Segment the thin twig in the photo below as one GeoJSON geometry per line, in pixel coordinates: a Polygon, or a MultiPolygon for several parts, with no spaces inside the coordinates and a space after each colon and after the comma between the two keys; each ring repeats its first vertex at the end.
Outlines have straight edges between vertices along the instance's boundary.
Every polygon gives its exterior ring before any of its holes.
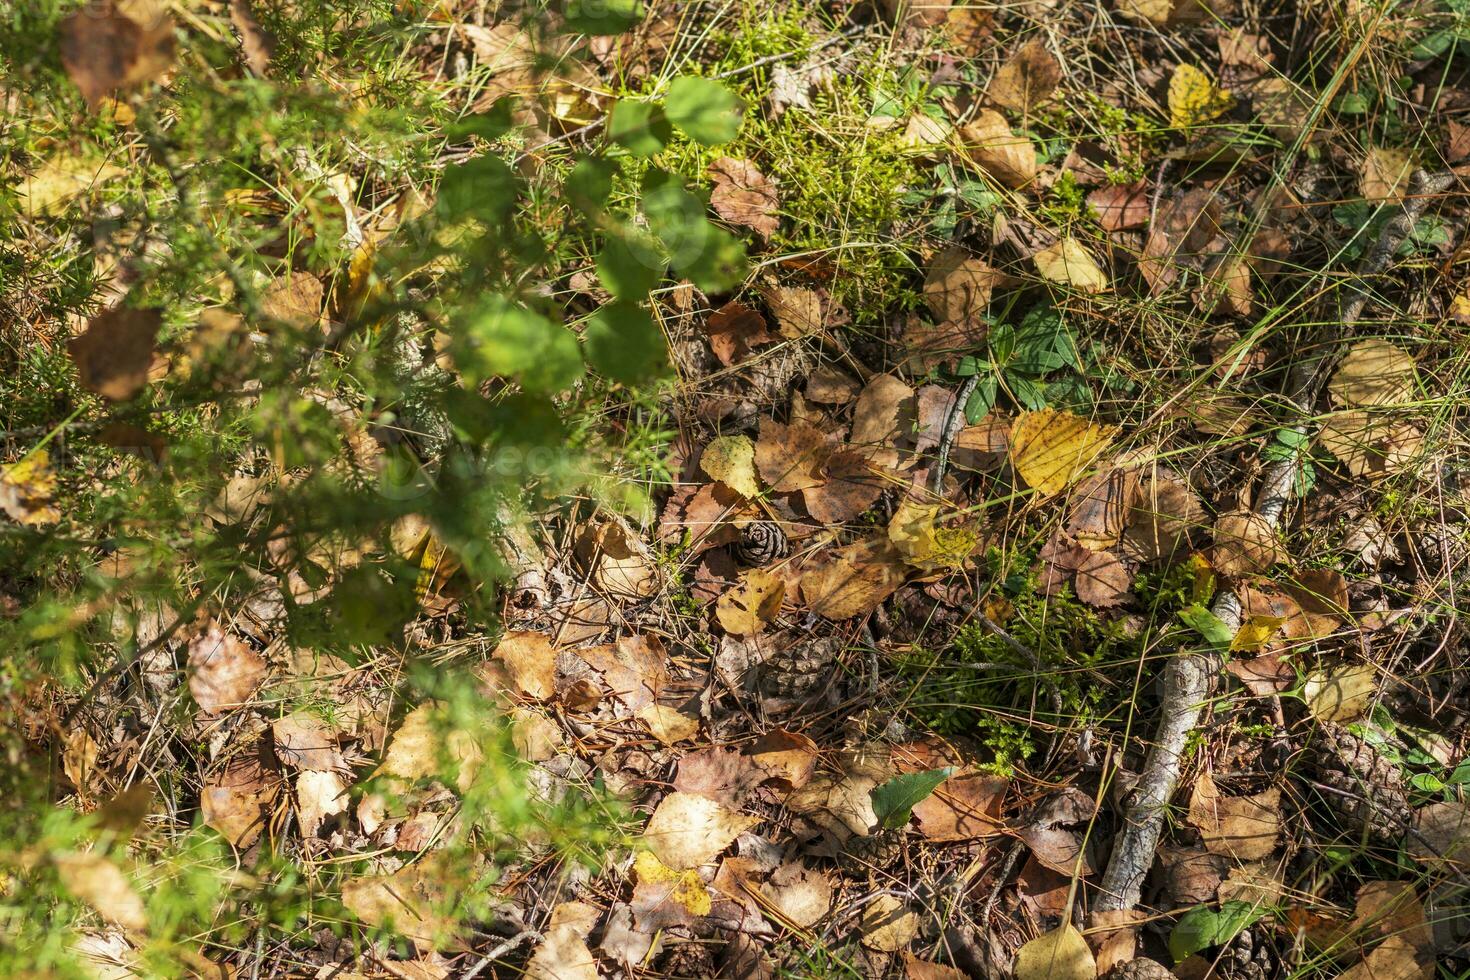
{"type": "MultiPolygon", "coordinates": [[[[1096,912],[1128,910],[1138,905],[1145,876],[1152,865],[1163,830],[1165,814],[1178,784],[1185,748],[1214,689],[1223,663],[1217,652],[1187,649],[1173,657],[1164,670],[1164,690],[1159,728],[1138,781],[1128,795],[1126,816],[1092,911],[1096,912]]],[[[1298,445],[1306,444],[1307,427],[1329,362],[1362,313],[1369,295],[1360,283],[1353,284],[1354,294],[1337,317],[1321,316],[1322,328],[1305,349],[1310,353],[1294,365],[1288,380],[1289,397],[1301,421],[1294,427],[1298,445]]],[[[1382,274],[1431,200],[1451,186],[1453,175],[1415,172],[1400,213],[1387,223],[1360,266],[1359,278],[1382,274]]],[[[1265,469],[1253,512],[1266,522],[1273,534],[1282,521],[1297,484],[1302,458],[1298,449],[1265,469]]],[[[1211,610],[1233,634],[1242,622],[1241,602],[1228,585],[1217,593],[1211,610]]]]}
{"type": "Polygon", "coordinates": [[[953,445],[961,428],[960,421],[965,417],[965,406],[978,385],[980,375],[978,369],[975,374],[971,375],[961,387],[957,393],[955,402],[945,420],[938,449],[939,453],[935,467],[931,487],[936,497],[943,497],[943,480],[948,464],[953,445]]]}

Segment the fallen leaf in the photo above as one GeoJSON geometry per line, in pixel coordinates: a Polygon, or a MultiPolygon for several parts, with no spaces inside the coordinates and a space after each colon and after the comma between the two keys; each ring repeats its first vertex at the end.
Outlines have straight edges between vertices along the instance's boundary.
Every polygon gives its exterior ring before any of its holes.
{"type": "Polygon", "coordinates": [[[1415,385],[1415,363],[1413,357],[1387,341],[1371,339],[1355,343],[1343,358],[1329,383],[1329,391],[1334,402],[1340,406],[1355,408],[1384,407],[1409,402],[1413,397],[1415,385]]]}
{"type": "Polygon", "coordinates": [[[121,928],[140,932],[148,929],[149,921],[144,902],[128,877],[118,865],[101,854],[94,852],[71,852],[53,855],[52,861],[63,886],[75,897],[93,908],[106,921],[121,928]]]}
{"type": "Polygon", "coordinates": [[[1175,0],[1118,0],[1116,8],[1118,13],[1126,19],[1144,21],[1156,27],[1163,27],[1169,22],[1175,0]]]}
{"type": "Polygon", "coordinates": [[[67,350],[76,365],[81,386],[111,401],[125,401],[134,397],[147,386],[154,353],[154,342],[162,321],[158,310],[115,307],[90,319],[84,333],[68,341],[67,350]]]}
{"type": "Polygon", "coordinates": [[[1033,40],[1024,45],[998,69],[985,90],[985,97],[994,104],[1026,115],[1046,100],[1056,88],[1062,77],[1060,64],[1041,41],[1033,40]]]}
{"type": "Polygon", "coordinates": [[[311,714],[304,709],[299,709],[272,722],[272,741],[276,756],[284,763],[297,769],[319,771],[345,771],[347,767],[338,747],[335,730],[327,721],[311,714]]]}
{"type": "Polygon", "coordinates": [[[656,593],[660,586],[660,578],[654,557],[641,539],[627,529],[620,520],[609,520],[587,525],[578,536],[575,545],[576,557],[588,571],[597,588],[612,597],[628,600],[644,599],[656,593]]]}
{"type": "Polygon", "coordinates": [[[708,746],[685,754],[679,762],[673,785],[678,792],[700,795],[714,802],[738,808],[752,792],[771,777],[771,773],[754,757],[729,746],[708,746]]]}
{"type": "Polygon", "coordinates": [[[722,628],[733,634],[747,636],[757,634],[776,617],[780,610],[786,587],[785,580],[763,569],[750,569],[741,573],[740,582],[720,597],[716,605],[716,617],[722,628]]]}
{"type": "Polygon", "coordinates": [[[436,778],[446,774],[445,769],[457,770],[456,784],[462,793],[472,785],[481,761],[482,752],[470,732],[448,728],[441,704],[426,702],[416,707],[407,714],[393,735],[383,759],[373,776],[392,776],[407,780],[436,778]]]}
{"type": "Polygon", "coordinates": [[[1410,151],[1399,148],[1373,147],[1366,152],[1361,166],[1359,188],[1364,199],[1370,203],[1396,202],[1403,199],[1414,164],[1410,151]]]}
{"type": "MultiPolygon", "coordinates": [[[[774,342],[779,338],[769,332],[764,317],[757,311],[738,301],[730,301],[709,316],[705,328],[713,352],[724,366],[729,367],[741,362],[748,357],[756,345],[774,342]]],[[[808,383],[808,398],[812,395],[808,383]]]]}
{"type": "Polygon", "coordinates": [[[682,713],[676,709],[662,704],[655,703],[644,706],[636,712],[635,716],[647,725],[651,734],[663,744],[671,746],[680,741],[694,738],[699,730],[699,720],[682,713]]]}
{"type": "Polygon", "coordinates": [[[1226,670],[1239,679],[1249,692],[1257,696],[1269,696],[1290,688],[1296,677],[1295,671],[1283,661],[1279,654],[1268,653],[1248,660],[1231,658],[1226,665],[1226,670]]]}
{"type": "Polygon", "coordinates": [[[876,503],[887,485],[887,481],[877,472],[864,454],[846,450],[836,452],[828,457],[822,474],[823,483],[802,490],[802,500],[809,514],[822,524],[843,524],[861,515],[876,503]]]}
{"type": "Polygon", "coordinates": [[[1064,530],[1080,545],[1092,551],[1100,551],[1111,547],[1119,541],[1139,492],[1139,478],[1136,469],[1111,468],[1089,476],[1080,481],[1069,497],[1064,530]]]}
{"type": "Polygon", "coordinates": [[[988,326],[983,320],[972,318],[961,321],[943,321],[933,324],[913,316],[905,329],[902,339],[906,356],[905,370],[916,376],[922,376],[938,365],[952,365],[966,354],[977,352],[988,335],[988,326]]]}
{"type": "Polygon", "coordinates": [[[988,306],[993,289],[1000,280],[1001,274],[987,263],[960,246],[951,246],[938,254],[931,260],[924,284],[924,299],[937,320],[959,323],[971,322],[982,318],[988,306]]]}
{"type": "Polygon", "coordinates": [[[556,652],[548,636],[538,632],[522,631],[508,631],[501,639],[492,656],[505,664],[510,678],[518,693],[535,699],[544,700],[551,698],[555,692],[555,662],[556,652]]]}
{"type": "Polygon", "coordinates": [[[275,52],[276,40],[272,34],[264,29],[256,17],[248,0],[230,0],[229,7],[230,19],[240,36],[242,49],[246,63],[257,76],[265,77],[275,52]]]}
{"type": "Polygon", "coordinates": [[[1087,198],[1087,203],[1097,215],[1099,223],[1106,231],[1118,231],[1144,227],[1149,221],[1151,208],[1147,185],[1142,181],[1127,185],[1111,184],[1092,191],[1087,198]]]}
{"type": "Polygon", "coordinates": [[[1262,573],[1285,557],[1274,527],[1263,517],[1250,511],[1236,511],[1220,515],[1217,519],[1214,530],[1214,547],[1211,554],[1211,563],[1219,574],[1231,577],[1262,573]]]}
{"type": "Polygon", "coordinates": [[[269,318],[299,327],[307,327],[319,324],[323,317],[325,288],[321,280],[311,274],[303,272],[294,272],[272,281],[262,292],[260,299],[261,312],[269,318]]]}
{"type": "Polygon", "coordinates": [[[1110,284],[1108,278],[1089,250],[1074,238],[1065,237],[1035,253],[1032,257],[1038,271],[1045,279],[1075,288],[1086,293],[1097,293],[1106,290],[1110,284]]]}
{"type": "Polygon", "coordinates": [[[950,462],[957,468],[986,473],[995,473],[1003,466],[1009,454],[1012,426],[1012,421],[1003,415],[993,412],[980,422],[963,428],[956,436],[950,462]]]}
{"type": "Polygon", "coordinates": [[[1180,63],[1171,77],[1168,89],[1168,103],[1171,126],[1178,129],[1187,129],[1207,123],[1219,118],[1232,108],[1235,100],[1232,95],[1220,87],[1200,68],[1186,63],[1180,63]]]}
{"type": "Polygon", "coordinates": [[[217,622],[211,621],[207,627],[190,640],[188,648],[189,690],[202,713],[213,714],[239,707],[248,702],[264,680],[266,669],[265,661],[252,647],[224,630],[217,622]]]}
{"type": "Polygon", "coordinates": [[[859,541],[834,550],[825,564],[803,570],[800,582],[801,597],[811,611],[827,619],[840,620],[870,613],[902,585],[910,569],[886,536],[859,541]]]}
{"type": "Polygon", "coordinates": [[[1365,718],[1370,710],[1376,687],[1377,670],[1370,664],[1341,664],[1314,671],[1309,674],[1304,684],[1302,694],[1308,710],[1318,722],[1346,724],[1365,718]]]}
{"type": "Polygon", "coordinates": [[[297,775],[295,786],[295,797],[298,827],[303,838],[310,839],[317,837],[324,824],[332,817],[346,812],[350,802],[346,781],[338,772],[307,769],[297,775]]]}
{"type": "Polygon", "coordinates": [[[759,818],[739,815],[703,796],[677,791],[666,795],[659,803],[644,830],[643,839],[655,856],[670,867],[680,871],[709,863],[730,845],[738,835],[760,822],[759,818]]]}
{"type": "Polygon", "coordinates": [[[823,301],[820,293],[811,288],[787,286],[773,286],[762,291],[762,295],[777,323],[778,332],[782,337],[794,340],[820,332],[824,324],[823,301]]]}
{"type": "Polygon", "coordinates": [[[651,852],[639,851],[634,862],[634,871],[637,881],[633,903],[635,915],[642,911],[645,915],[639,915],[640,925],[645,925],[648,909],[667,902],[675,903],[691,916],[696,918],[710,915],[712,899],[697,869],[677,871],[664,864],[651,852]]]}
{"type": "Polygon", "coordinates": [[[591,934],[599,915],[594,907],[579,902],[566,902],[555,907],[541,943],[528,961],[523,975],[526,980],[599,980],[599,972],[594,958],[586,943],[586,937],[591,934]]]}
{"type": "Polygon", "coordinates": [[[1091,980],[1096,977],[1096,961],[1082,934],[1069,924],[1065,924],[1028,942],[1017,951],[1014,969],[1015,980],[1091,980]]]}
{"type": "Polygon", "coordinates": [[[1318,441],[1341,462],[1353,476],[1370,480],[1378,480],[1402,471],[1421,453],[1424,437],[1423,432],[1414,424],[1379,415],[1374,415],[1365,410],[1352,410],[1331,414],[1318,433],[1318,441]]]}
{"type": "Polygon", "coordinates": [[[64,212],[74,199],[95,192],[109,181],[124,175],[127,171],[117,165],[63,155],[50,158],[21,180],[16,193],[20,212],[31,217],[55,216],[64,212]]]}
{"type": "Polygon", "coordinates": [[[710,197],[711,208],[723,219],[733,225],[751,228],[764,238],[769,238],[779,227],[777,215],[780,204],[775,185],[750,160],[721,157],[711,164],[709,170],[714,185],[710,197]]]}
{"type": "Polygon", "coordinates": [[[990,109],[982,109],[960,129],[961,147],[964,155],[1003,185],[1013,189],[1023,187],[1035,179],[1037,172],[1037,155],[1030,137],[1013,133],[1009,124],[1000,113],[990,109]]]}
{"type": "Polygon", "coordinates": [[[919,926],[919,916],[893,895],[881,894],[865,906],[857,926],[861,933],[861,944],[882,952],[896,952],[905,948],[917,937],[919,926]]]}
{"type": "Polygon", "coordinates": [[[635,712],[648,704],[656,702],[669,681],[668,652],[657,636],[622,636],[616,643],[574,650],[575,654],[599,672],[609,693],[629,712],[635,712]]]}
{"type": "Polygon", "coordinates": [[[1096,608],[1115,608],[1130,599],[1132,595],[1128,592],[1133,580],[1132,574],[1117,556],[1109,552],[1096,552],[1085,558],[1076,570],[1074,581],[1074,588],[1079,600],[1096,608]]]}
{"type": "Polygon", "coordinates": [[[747,499],[757,497],[760,492],[756,477],[755,456],[755,446],[747,436],[736,435],[714,438],[704,449],[700,458],[700,467],[707,476],[724,484],[747,499]]]}
{"type": "Polygon", "coordinates": [[[744,752],[749,759],[767,773],[770,778],[782,780],[794,789],[798,789],[807,784],[811,779],[819,753],[817,746],[808,736],[778,728],[764,734],[744,752]]]}
{"type": "Polygon", "coordinates": [[[204,823],[218,832],[235,847],[245,849],[258,839],[269,818],[269,809],[276,795],[276,784],[254,758],[240,757],[205,776],[200,798],[200,807],[204,823]]]}
{"type": "Polygon", "coordinates": [[[1202,773],[1197,782],[1189,805],[1188,822],[1199,829],[1207,851],[1244,861],[1259,860],[1269,856],[1275,849],[1281,821],[1280,788],[1273,787],[1252,796],[1228,797],[1222,795],[1209,773],[1202,773]]]}
{"type": "Polygon", "coordinates": [[[446,856],[431,855],[388,874],[351,878],[342,884],[342,904],[359,919],[372,926],[391,929],[426,948],[458,948],[459,919],[453,912],[454,898],[459,888],[465,885],[463,872],[454,868],[446,856]]]}
{"type": "Polygon", "coordinates": [[[950,137],[951,127],[947,121],[936,118],[920,110],[909,117],[899,140],[900,144],[911,151],[916,151],[923,155],[932,155],[927,152],[946,143],[950,137]]]}
{"type": "Polygon", "coordinates": [[[1310,118],[1315,99],[1313,94],[1288,78],[1277,75],[1270,75],[1253,81],[1248,88],[1256,117],[1279,141],[1290,144],[1301,134],[1305,120],[1310,118]]]}
{"type": "Polygon", "coordinates": [[[779,866],[759,890],[781,916],[800,928],[810,928],[820,922],[830,910],[834,891],[832,882],[825,872],[806,868],[796,861],[788,861],[779,866]]]}
{"type": "Polygon", "coordinates": [[[1357,891],[1355,912],[1350,928],[1368,941],[1397,937],[1407,942],[1410,947],[1433,955],[1435,948],[1433,933],[1423,904],[1417,895],[1414,883],[1407,881],[1371,881],[1362,885],[1357,891]]]}
{"type": "Polygon", "coordinates": [[[1159,856],[1163,866],[1165,886],[1170,898],[1179,905],[1207,904],[1214,901],[1220,886],[1225,879],[1229,865],[1228,858],[1196,846],[1180,847],[1166,845],[1160,848],[1159,856]]]}
{"type": "Polygon", "coordinates": [[[888,525],[888,538],[907,564],[926,572],[948,569],[958,570],[966,565],[979,544],[979,532],[969,523],[956,526],[940,523],[941,509],[938,504],[921,504],[906,496],[899,503],[888,525]]]}
{"type": "Polygon", "coordinates": [[[842,842],[854,836],[864,837],[870,834],[879,821],[872,802],[872,790],[892,776],[892,767],[885,753],[873,753],[865,750],[843,754],[837,772],[818,774],[807,785],[789,795],[785,803],[792,812],[802,815],[842,842]]]}
{"type": "Polygon", "coordinates": [[[755,443],[754,458],[760,477],[771,490],[780,493],[787,493],[820,486],[826,482],[824,467],[833,450],[832,444],[826,434],[809,424],[796,421],[787,426],[765,417],[760,423],[759,436],[755,443]]]}
{"type": "Polygon", "coordinates": [[[1001,832],[1005,824],[999,814],[1009,782],[1003,777],[977,773],[950,776],[930,795],[914,806],[913,813],[920,831],[926,839],[937,841],[956,841],[988,836],[1001,832]]]}
{"type": "Polygon", "coordinates": [[[1422,807],[1415,813],[1413,828],[1406,841],[1406,849],[1414,859],[1436,867],[1461,867],[1470,857],[1470,806],[1459,802],[1435,802],[1422,807]]]}
{"type": "Polygon", "coordinates": [[[55,474],[51,468],[49,453],[43,449],[30,451],[18,462],[0,467],[0,508],[10,517],[22,525],[37,526],[54,523],[61,519],[61,514],[53,499],[56,486],[55,474]]]}
{"type": "Polygon", "coordinates": [[[174,56],[174,21],[167,12],[159,11],[148,16],[149,23],[140,23],[110,4],[98,7],[80,9],[61,21],[59,47],[62,65],[89,103],[95,105],[105,96],[117,90],[136,87],[156,79],[171,66],[174,56]]]}
{"type": "Polygon", "coordinates": [[[1012,426],[1010,452],[1013,465],[1029,486],[1048,496],[1058,493],[1081,477],[1118,431],[1117,427],[1093,423],[1070,412],[1049,409],[1021,414],[1012,426]]]}
{"type": "Polygon", "coordinates": [[[966,975],[954,968],[919,959],[907,952],[903,952],[903,959],[907,980],[966,980],[966,975]]]}
{"type": "Polygon", "coordinates": [[[1218,890],[1218,899],[1221,904],[1232,901],[1245,903],[1252,906],[1274,908],[1281,905],[1286,889],[1273,867],[1260,861],[1232,868],[1218,890]]]}
{"type": "Polygon", "coordinates": [[[809,401],[826,405],[842,405],[852,401],[860,391],[860,385],[852,376],[831,364],[823,364],[814,369],[808,377],[805,390],[805,396],[809,401]]]}

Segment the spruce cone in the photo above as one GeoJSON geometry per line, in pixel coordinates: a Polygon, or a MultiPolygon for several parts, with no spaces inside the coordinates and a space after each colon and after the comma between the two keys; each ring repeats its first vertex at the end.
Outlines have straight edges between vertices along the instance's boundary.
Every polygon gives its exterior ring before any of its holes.
{"type": "Polygon", "coordinates": [[[1154,960],[1144,957],[1140,957],[1115,967],[1107,975],[1107,980],[1178,980],[1176,974],[1154,960]]]}
{"type": "Polygon", "coordinates": [[[1226,946],[1217,962],[1215,975],[1225,980],[1273,980],[1277,975],[1277,957],[1268,932],[1258,927],[1252,927],[1242,931],[1226,946]]]}
{"type": "Polygon", "coordinates": [[[1323,723],[1307,756],[1312,776],[1326,788],[1322,793],[1325,805],[1333,811],[1344,829],[1360,837],[1364,835],[1390,843],[1402,837],[1412,816],[1406,788],[1398,768],[1370,743],[1340,726],[1323,723]]]}
{"type": "Polygon", "coordinates": [[[890,868],[901,859],[904,851],[904,832],[900,830],[883,830],[868,836],[854,836],[845,842],[843,851],[838,858],[839,866],[848,874],[862,874],[890,868]]]}
{"type": "Polygon", "coordinates": [[[832,679],[832,666],[842,649],[842,641],[835,637],[824,637],[796,644],[774,654],[759,667],[758,690],[761,696],[772,701],[772,707],[778,710],[795,707],[824,691],[832,679]]]}

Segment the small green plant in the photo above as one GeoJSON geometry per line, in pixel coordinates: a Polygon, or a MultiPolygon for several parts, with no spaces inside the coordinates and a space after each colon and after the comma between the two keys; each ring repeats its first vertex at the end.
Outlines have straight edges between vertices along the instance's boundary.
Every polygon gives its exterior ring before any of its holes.
{"type": "Polygon", "coordinates": [[[962,377],[978,375],[978,382],[965,407],[966,418],[974,424],[986,416],[1003,393],[1022,409],[1037,410],[1054,403],[1069,407],[1084,407],[1090,403],[1090,394],[1081,376],[1082,365],[1074,339],[1062,313],[1047,302],[1031,309],[1018,324],[1000,323],[990,330],[988,357],[983,359],[972,356],[962,359],[957,370],[962,377]]]}

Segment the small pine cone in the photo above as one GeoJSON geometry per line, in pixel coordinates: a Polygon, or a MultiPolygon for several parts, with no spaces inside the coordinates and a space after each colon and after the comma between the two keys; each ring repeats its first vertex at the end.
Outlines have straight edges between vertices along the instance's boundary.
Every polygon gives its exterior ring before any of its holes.
{"type": "Polygon", "coordinates": [[[1358,835],[1365,834],[1384,841],[1394,841],[1402,837],[1412,816],[1406,788],[1398,768],[1370,743],[1340,726],[1323,723],[1306,758],[1316,780],[1326,788],[1322,794],[1326,805],[1334,812],[1345,830],[1358,835]]]}
{"type": "Polygon", "coordinates": [[[1218,961],[1215,974],[1223,980],[1274,980],[1277,974],[1277,958],[1268,932],[1258,927],[1252,927],[1242,931],[1226,946],[1218,961]]]}
{"type": "Polygon", "coordinates": [[[887,869],[894,865],[902,858],[904,851],[904,832],[900,830],[884,830],[868,836],[855,836],[846,841],[843,852],[839,857],[839,864],[843,870],[851,874],[864,874],[874,870],[887,869]]]}
{"type": "Polygon", "coordinates": [[[764,565],[784,557],[788,551],[788,542],[785,534],[776,523],[769,521],[755,521],[741,528],[740,538],[735,547],[735,555],[742,564],[754,566],[764,565]]]}
{"type": "Polygon", "coordinates": [[[1107,980],[1178,980],[1176,974],[1154,960],[1144,957],[1140,957],[1119,965],[1107,973],[1107,980]]]}
{"type": "Polygon", "coordinates": [[[842,641],[835,637],[823,637],[807,642],[799,642],[786,649],[774,654],[759,667],[758,690],[762,696],[784,702],[801,702],[820,693],[831,682],[831,667],[842,650],[842,641]]]}

